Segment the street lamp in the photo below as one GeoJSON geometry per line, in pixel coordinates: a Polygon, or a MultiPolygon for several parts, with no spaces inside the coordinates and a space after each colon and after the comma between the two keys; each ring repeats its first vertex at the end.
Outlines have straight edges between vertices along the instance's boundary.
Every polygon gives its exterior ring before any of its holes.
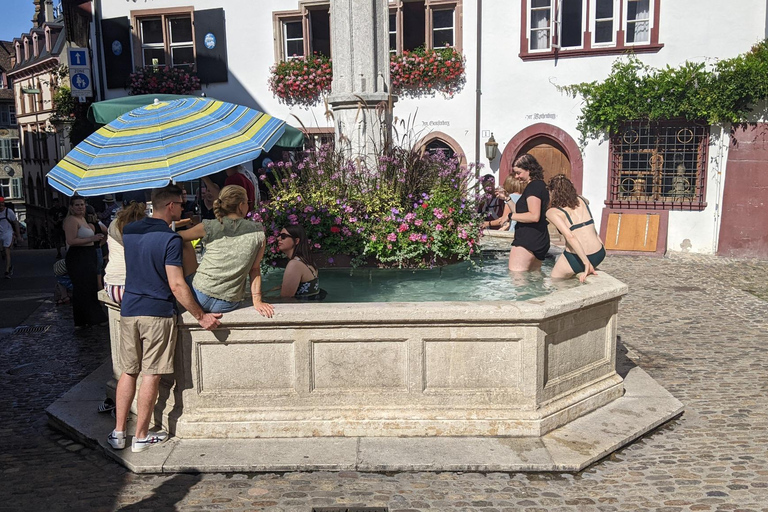
{"type": "Polygon", "coordinates": [[[485,150],[487,159],[491,162],[497,158],[498,154],[498,143],[496,142],[492,133],[489,139],[485,144],[485,150]]]}

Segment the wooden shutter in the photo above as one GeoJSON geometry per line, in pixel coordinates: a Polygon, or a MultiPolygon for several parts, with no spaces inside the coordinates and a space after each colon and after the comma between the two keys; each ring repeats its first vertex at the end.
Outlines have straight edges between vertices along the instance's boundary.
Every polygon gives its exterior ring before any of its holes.
{"type": "Polygon", "coordinates": [[[107,88],[122,88],[126,87],[129,76],[133,69],[131,49],[131,32],[130,21],[128,17],[103,19],[101,23],[102,31],[103,50],[107,83],[107,88]]]}
{"type": "Polygon", "coordinates": [[[202,83],[205,84],[228,81],[227,48],[224,10],[218,7],[217,9],[197,10],[194,13],[195,46],[197,75],[202,83]]]}
{"type": "Polygon", "coordinates": [[[655,252],[657,247],[660,223],[660,216],[656,214],[649,214],[611,213],[608,218],[605,240],[605,248],[609,250],[628,251],[655,252]]]}

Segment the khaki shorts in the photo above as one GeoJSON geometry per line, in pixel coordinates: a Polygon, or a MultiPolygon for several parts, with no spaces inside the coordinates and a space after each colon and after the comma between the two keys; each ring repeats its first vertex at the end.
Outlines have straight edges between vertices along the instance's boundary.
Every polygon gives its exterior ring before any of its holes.
{"type": "Polygon", "coordinates": [[[175,372],[173,363],[177,334],[175,317],[163,317],[139,316],[137,317],[120,317],[120,341],[119,356],[120,368],[123,373],[134,374],[142,373],[147,374],[169,374],[175,372]]]}

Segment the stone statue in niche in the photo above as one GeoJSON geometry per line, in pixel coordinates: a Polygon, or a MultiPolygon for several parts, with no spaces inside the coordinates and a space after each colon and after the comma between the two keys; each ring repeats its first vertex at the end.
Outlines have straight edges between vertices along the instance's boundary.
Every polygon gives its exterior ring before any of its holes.
{"type": "Polygon", "coordinates": [[[684,176],[688,173],[683,160],[683,155],[678,154],[675,155],[676,167],[676,174],[672,181],[672,195],[676,198],[691,198],[693,193],[690,181],[684,176]]]}

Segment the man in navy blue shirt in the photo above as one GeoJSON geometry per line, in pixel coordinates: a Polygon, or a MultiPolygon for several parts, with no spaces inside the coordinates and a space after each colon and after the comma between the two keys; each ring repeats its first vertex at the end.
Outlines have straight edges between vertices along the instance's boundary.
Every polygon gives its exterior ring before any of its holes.
{"type": "Polygon", "coordinates": [[[143,374],[138,400],[138,416],[135,435],[132,442],[132,451],[139,452],[164,441],[168,437],[166,432],[149,432],[149,422],[157,398],[161,374],[174,373],[173,363],[176,339],[176,300],[192,314],[203,328],[211,330],[219,326],[221,314],[205,313],[198,304],[184,279],[182,264],[182,238],[168,227],[171,222],[180,220],[183,206],[181,189],[173,184],[152,191],[153,216],[124,226],[123,241],[126,265],[126,283],[121,309],[119,355],[122,373],[116,390],[116,428],[106,439],[114,449],[125,448],[125,432],[128,413],[135,394],[138,374],[143,374]]]}

